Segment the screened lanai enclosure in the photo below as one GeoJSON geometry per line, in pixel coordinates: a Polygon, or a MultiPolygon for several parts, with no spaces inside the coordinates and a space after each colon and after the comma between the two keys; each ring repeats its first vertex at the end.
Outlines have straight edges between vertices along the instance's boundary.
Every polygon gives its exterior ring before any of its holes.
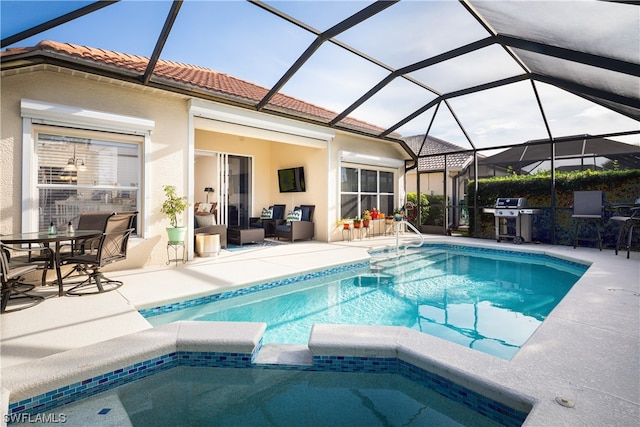
{"type": "MultiPolygon", "coordinates": [[[[259,101],[193,89],[198,97],[391,141],[412,158],[406,162],[408,195],[418,205],[416,222],[438,233],[463,228],[482,236],[483,209],[492,205],[496,197],[526,197],[545,213],[538,218],[542,241],[558,242],[558,224],[563,222],[571,185],[558,188],[559,174],[640,169],[640,8],[636,2],[582,1],[173,1],[2,1],[2,49],[18,49],[48,39],[149,57],[147,69],[128,71],[103,69],[104,76],[166,90],[176,90],[155,70],[159,59],[203,66],[268,88],[259,101]],[[483,193],[482,178],[535,175],[535,185],[544,190],[528,195],[516,185],[501,188],[502,194],[483,193]],[[278,98],[281,93],[336,112],[320,116],[290,108],[278,98]],[[370,123],[371,127],[354,126],[351,117],[370,123]]],[[[610,202],[640,202],[640,189],[636,183],[623,193],[613,191],[610,202]]],[[[3,71],[14,65],[2,62],[3,71]]]]}

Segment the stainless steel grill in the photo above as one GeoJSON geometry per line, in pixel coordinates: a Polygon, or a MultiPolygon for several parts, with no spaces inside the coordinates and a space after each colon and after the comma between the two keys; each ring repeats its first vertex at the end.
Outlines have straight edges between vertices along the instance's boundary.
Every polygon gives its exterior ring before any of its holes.
{"type": "Polygon", "coordinates": [[[540,212],[538,209],[532,209],[528,208],[528,200],[525,198],[498,198],[492,212],[494,214],[496,239],[499,243],[503,239],[513,239],[514,243],[518,244],[531,241],[531,216],[540,212]]]}

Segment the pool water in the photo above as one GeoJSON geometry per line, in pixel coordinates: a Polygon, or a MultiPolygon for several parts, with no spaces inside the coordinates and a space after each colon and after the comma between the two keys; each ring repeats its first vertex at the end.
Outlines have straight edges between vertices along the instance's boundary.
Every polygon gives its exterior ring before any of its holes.
{"type": "Polygon", "coordinates": [[[65,406],[63,410],[68,425],[119,425],[148,426],[353,426],[365,425],[372,426],[496,426],[501,425],[470,409],[397,374],[380,374],[292,371],[269,369],[247,369],[176,367],[78,403],[65,406]]]}
{"type": "Polygon", "coordinates": [[[373,257],[369,267],[231,298],[147,318],[151,324],[158,325],[178,320],[267,322],[263,343],[307,344],[313,323],[404,326],[509,360],[527,340],[586,270],[586,266],[546,256],[502,251],[458,248],[447,249],[432,248],[420,250],[406,255],[380,254],[373,257]]]}

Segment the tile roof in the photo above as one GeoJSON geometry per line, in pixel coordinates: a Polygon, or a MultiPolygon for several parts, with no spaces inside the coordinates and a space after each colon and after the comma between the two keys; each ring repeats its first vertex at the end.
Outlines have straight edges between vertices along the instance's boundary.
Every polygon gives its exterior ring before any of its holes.
{"type": "MultiPolygon", "coordinates": [[[[418,161],[418,168],[420,171],[439,170],[443,170],[445,165],[444,160],[444,156],[437,156],[437,154],[442,154],[456,152],[466,149],[456,145],[434,137],[428,136],[424,146],[419,153],[425,135],[423,134],[402,138],[413,151],[421,156],[432,156],[430,157],[421,157],[418,161]]],[[[461,153],[451,154],[447,156],[447,168],[460,170],[467,166],[469,162],[473,159],[473,153],[461,153]]]]}
{"type": "MultiPolygon", "coordinates": [[[[227,99],[233,99],[249,105],[256,105],[270,90],[247,81],[203,67],[159,59],[153,72],[154,80],[162,79],[173,81],[177,87],[183,86],[194,87],[219,97],[227,99]]],[[[143,75],[150,58],[96,48],[47,40],[43,41],[32,47],[10,48],[0,53],[0,57],[4,60],[16,55],[35,54],[39,52],[48,52],[94,63],[99,66],[114,67],[119,71],[128,71],[136,75],[143,75]]],[[[337,113],[281,93],[277,93],[271,100],[268,105],[270,109],[326,123],[336,117],[337,113]]],[[[375,135],[386,129],[347,116],[340,124],[346,128],[351,129],[375,135]]]]}

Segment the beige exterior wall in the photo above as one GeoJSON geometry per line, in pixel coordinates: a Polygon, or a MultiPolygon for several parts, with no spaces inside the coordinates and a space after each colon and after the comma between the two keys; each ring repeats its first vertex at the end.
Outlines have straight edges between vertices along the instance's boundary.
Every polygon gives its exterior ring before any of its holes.
{"type": "MultiPolygon", "coordinates": [[[[422,174],[420,176],[420,190],[423,194],[444,195],[444,173],[440,172],[432,172],[434,173],[422,174]]],[[[410,171],[407,175],[407,192],[417,192],[416,171],[410,171]]]]}
{"type": "MultiPolygon", "coordinates": [[[[22,216],[23,206],[33,206],[34,201],[22,201],[22,168],[23,120],[21,116],[21,99],[27,99],[146,119],[156,122],[143,160],[149,169],[142,175],[148,177],[148,192],[143,195],[140,217],[141,236],[130,241],[127,262],[115,264],[117,269],[164,264],[166,260],[166,231],[169,222],[159,210],[164,197],[162,185],[172,184],[192,202],[203,201],[206,196],[200,184],[188,195],[190,176],[196,168],[188,164],[190,139],[189,101],[186,97],[158,90],[62,70],[47,66],[37,68],[31,72],[6,72],[2,74],[0,185],[0,234],[9,234],[23,231],[22,216]]],[[[335,231],[335,222],[339,215],[339,190],[340,152],[343,150],[398,159],[403,156],[393,144],[337,131],[334,139],[315,147],[299,145],[205,130],[195,129],[193,133],[194,150],[217,151],[253,157],[253,203],[251,216],[258,216],[262,207],[282,202],[290,209],[299,204],[315,204],[316,239],[323,241],[342,238],[335,231]],[[307,185],[307,192],[282,194],[278,190],[277,169],[304,165],[307,185]]],[[[404,180],[402,168],[398,168],[397,195],[404,197],[404,180]]],[[[194,176],[193,181],[197,183],[208,177],[194,176]]],[[[184,223],[193,222],[183,217],[184,223]]]]}
{"type": "Polygon", "coordinates": [[[164,230],[168,225],[168,220],[158,211],[163,198],[162,183],[173,183],[181,193],[185,191],[187,179],[183,168],[174,166],[186,164],[186,147],[188,136],[186,98],[132,85],[116,84],[49,71],[38,71],[27,74],[2,76],[2,139],[3,151],[2,162],[11,160],[11,170],[2,169],[2,181],[8,183],[1,195],[1,211],[0,233],[21,232],[22,129],[22,119],[20,115],[20,102],[22,98],[147,119],[155,121],[155,128],[151,137],[150,151],[143,155],[152,166],[149,172],[149,193],[140,215],[140,224],[145,237],[131,239],[126,263],[119,263],[118,267],[131,267],[166,262],[166,234],[164,230]]]}

